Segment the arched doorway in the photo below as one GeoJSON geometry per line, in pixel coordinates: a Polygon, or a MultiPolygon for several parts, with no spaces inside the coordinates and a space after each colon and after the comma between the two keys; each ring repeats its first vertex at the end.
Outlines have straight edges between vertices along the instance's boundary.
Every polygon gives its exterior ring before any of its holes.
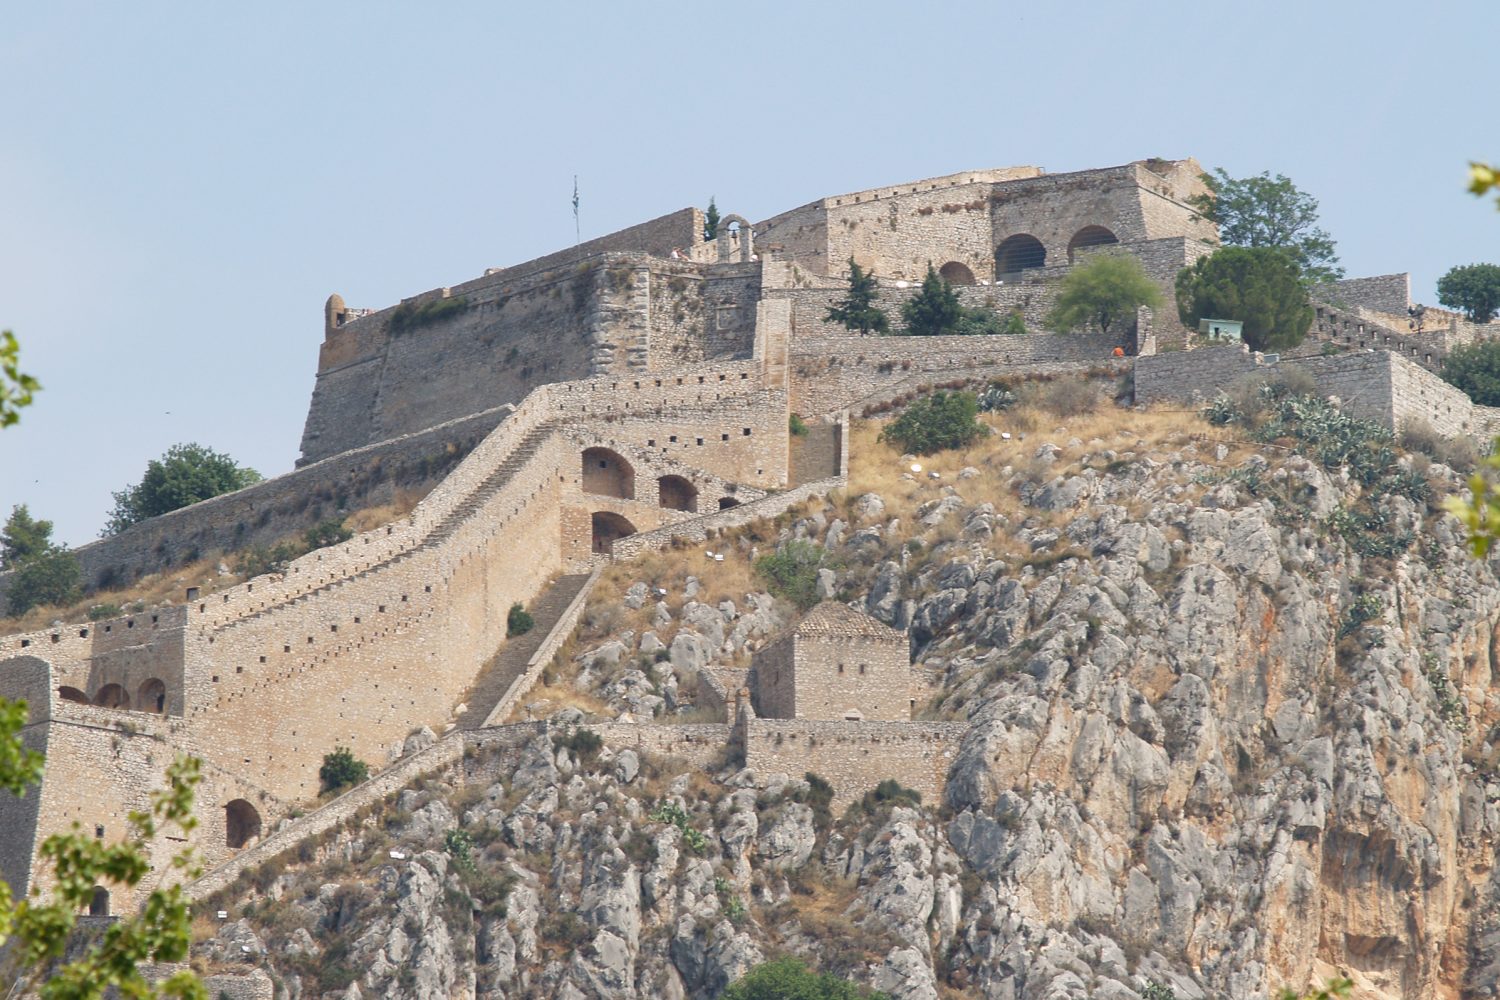
{"type": "Polygon", "coordinates": [[[971,269],[961,262],[952,261],[943,265],[939,271],[940,276],[951,285],[958,286],[971,286],[976,284],[975,277],[971,269]]]}
{"type": "Polygon", "coordinates": [[[1037,238],[1028,234],[1016,234],[1003,241],[996,250],[996,272],[997,276],[1019,273],[1026,270],[1044,267],[1046,260],[1046,250],[1037,238]]]}
{"type": "Polygon", "coordinates": [[[114,709],[128,709],[130,705],[129,697],[126,691],[120,684],[105,684],[98,692],[94,699],[94,704],[102,707],[114,709]]]}
{"type": "Polygon", "coordinates": [[[585,492],[627,499],[634,499],[634,471],[630,463],[617,453],[607,448],[591,447],[582,452],[582,487],[585,492]]]}
{"type": "Polygon", "coordinates": [[[89,907],[89,916],[101,917],[110,916],[110,895],[107,889],[100,886],[95,886],[92,891],[89,907]]]}
{"type": "Polygon", "coordinates": [[[592,513],[592,540],[591,551],[595,554],[607,555],[612,553],[614,541],[636,533],[636,529],[632,523],[621,515],[607,511],[592,513]]]}
{"type": "Polygon", "coordinates": [[[729,262],[733,255],[733,244],[738,242],[738,256],[740,262],[750,262],[753,255],[753,231],[751,225],[743,217],[733,214],[721,216],[717,230],[717,254],[719,262],[729,262]]]}
{"type": "Polygon", "coordinates": [[[726,510],[740,505],[740,501],[732,497],[722,497],[718,502],[718,506],[720,510],[726,510]]]}
{"type": "Polygon", "coordinates": [[[1076,250],[1115,244],[1119,242],[1118,238],[1109,230],[1103,226],[1089,225],[1078,231],[1069,242],[1068,249],[1069,262],[1073,263],[1075,259],[1076,250]]]}
{"type": "Polygon", "coordinates": [[[658,478],[659,505],[664,508],[695,513],[697,509],[697,491],[690,481],[683,477],[675,475],[668,475],[658,478]]]}
{"type": "Polygon", "coordinates": [[[139,710],[161,713],[165,712],[166,688],[164,682],[156,678],[151,678],[141,684],[137,691],[136,704],[139,710]]]}
{"type": "Polygon", "coordinates": [[[226,819],[225,824],[227,846],[236,849],[243,847],[261,835],[261,819],[257,810],[245,799],[235,799],[225,806],[226,819]]]}
{"type": "Polygon", "coordinates": [[[63,686],[58,689],[58,694],[60,698],[66,701],[88,705],[91,704],[90,700],[84,692],[76,688],[67,686],[63,686]]]}

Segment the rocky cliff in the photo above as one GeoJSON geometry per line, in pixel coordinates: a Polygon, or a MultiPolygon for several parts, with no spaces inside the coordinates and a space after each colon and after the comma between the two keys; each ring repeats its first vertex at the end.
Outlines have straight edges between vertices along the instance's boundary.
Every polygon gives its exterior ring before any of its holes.
{"type": "Polygon", "coordinates": [[[1500,586],[1436,505],[1460,480],[1450,468],[1345,427],[1335,411],[1307,407],[1214,426],[1191,414],[1112,414],[1058,421],[944,457],[917,474],[863,431],[849,495],[711,544],[724,563],[693,550],[615,567],[571,649],[528,708],[557,724],[528,747],[520,766],[489,781],[436,780],[252,879],[223,903],[230,916],[201,946],[204,961],[265,965],[287,996],[711,997],[755,962],[789,952],[903,998],[1135,998],[1153,982],[1180,998],[1251,998],[1347,972],[1359,997],[1486,997],[1500,993],[1500,878],[1492,869],[1500,815],[1495,677],[1500,586]],[[911,631],[914,655],[933,683],[920,717],[969,723],[941,802],[874,796],[835,816],[816,780],[742,770],[729,747],[712,768],[693,767],[578,737],[587,715],[702,721],[705,670],[745,666],[746,653],[793,614],[750,571],[753,558],[797,538],[823,549],[817,588],[911,631]]]}

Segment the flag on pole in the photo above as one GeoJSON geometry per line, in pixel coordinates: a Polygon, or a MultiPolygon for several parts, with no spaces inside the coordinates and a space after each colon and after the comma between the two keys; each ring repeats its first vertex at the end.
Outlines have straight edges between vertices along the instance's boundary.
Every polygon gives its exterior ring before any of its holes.
{"type": "Polygon", "coordinates": [[[574,188],[572,202],[573,209],[575,217],[575,243],[581,243],[581,232],[579,220],[579,197],[578,178],[575,174],[574,181],[574,188]]]}

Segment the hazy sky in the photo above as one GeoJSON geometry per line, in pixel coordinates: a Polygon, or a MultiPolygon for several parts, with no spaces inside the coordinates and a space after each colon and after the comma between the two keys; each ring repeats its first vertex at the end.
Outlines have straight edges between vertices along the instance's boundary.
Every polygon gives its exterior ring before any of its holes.
{"type": "Polygon", "coordinates": [[[146,462],[176,442],[199,441],[271,475],[292,468],[315,372],[324,298],[338,290],[351,306],[377,307],[571,244],[573,174],[580,175],[584,239],[717,196],[719,208],[755,219],[828,195],[980,167],[1033,163],[1054,172],[1188,154],[1236,173],[1283,172],[1317,198],[1351,276],[1410,270],[1416,299],[1435,302],[1434,280],[1451,265],[1500,259],[1500,214],[1462,191],[1467,160],[1500,157],[1500,109],[1492,60],[1500,30],[1500,3],[1299,3],[648,4],[260,3],[8,4],[0,25],[0,324],[21,336],[24,364],[46,387],[19,426],[0,432],[0,518],[17,502],[57,522],[59,538],[76,545],[96,537],[116,490],[139,479],[146,462]]]}

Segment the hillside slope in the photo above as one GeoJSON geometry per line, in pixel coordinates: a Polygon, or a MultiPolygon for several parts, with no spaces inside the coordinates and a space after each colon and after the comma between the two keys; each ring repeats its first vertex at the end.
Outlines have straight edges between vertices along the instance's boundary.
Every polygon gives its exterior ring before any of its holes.
{"type": "Polygon", "coordinates": [[[762,958],[791,951],[901,997],[1130,998],[1155,981],[1182,997],[1259,997],[1346,971],[1362,998],[1494,996],[1500,988],[1500,889],[1492,865],[1500,822],[1495,646],[1500,590],[1492,570],[1468,557],[1454,521],[1434,512],[1458,474],[1344,423],[1329,407],[1288,401],[1257,415],[1258,431],[1209,425],[1193,413],[1104,413],[1064,418],[1017,411],[994,419],[1016,435],[943,456],[916,475],[865,426],[855,432],[850,495],[719,541],[720,563],[693,549],[619,565],[598,589],[575,645],[527,710],[556,724],[532,743],[517,767],[437,780],[255,878],[223,903],[232,916],[200,946],[206,961],[267,964],[288,996],[709,997],[762,958]],[[700,670],[745,664],[749,650],[794,615],[751,572],[752,559],[793,538],[825,547],[821,589],[911,632],[914,652],[934,684],[922,717],[970,723],[942,802],[870,801],[836,818],[804,776],[748,773],[728,753],[708,772],[576,736],[585,711],[701,722],[700,670]]]}

